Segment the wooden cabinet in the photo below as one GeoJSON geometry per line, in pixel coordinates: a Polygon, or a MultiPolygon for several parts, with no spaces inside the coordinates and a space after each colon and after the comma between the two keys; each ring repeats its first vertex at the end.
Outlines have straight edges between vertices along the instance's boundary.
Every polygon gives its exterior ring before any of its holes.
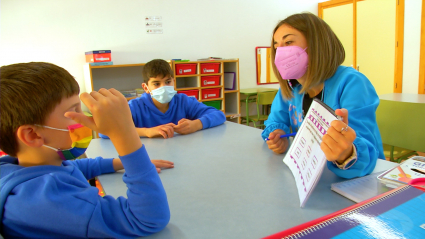
{"type": "MultiPolygon", "coordinates": [[[[240,123],[239,69],[239,59],[232,59],[230,60],[200,61],[182,62],[171,62],[171,66],[173,70],[175,79],[175,89],[180,93],[184,92],[189,93],[194,96],[201,102],[218,108],[225,113],[227,119],[234,122],[240,123]],[[189,74],[183,75],[176,71],[176,65],[181,64],[194,64],[195,70],[189,74]],[[211,63],[218,63],[219,67],[217,73],[205,72],[201,72],[201,67],[211,63]],[[225,84],[225,80],[230,75],[234,76],[233,89],[226,89],[225,84]],[[218,80],[217,85],[208,83],[213,81],[218,80]],[[202,80],[206,80],[203,84],[202,80]],[[217,97],[213,96],[217,93],[217,97]]],[[[114,88],[120,91],[134,90],[141,87],[143,82],[142,71],[145,63],[117,65],[92,66],[88,63],[84,65],[85,82],[86,92],[97,91],[101,88],[114,88]]],[[[128,100],[132,99],[137,97],[129,97],[128,100]]]]}
{"type": "MultiPolygon", "coordinates": [[[[87,63],[84,67],[85,82],[86,92],[97,91],[101,88],[114,88],[120,91],[134,90],[137,88],[142,88],[141,84],[143,83],[142,71],[145,63],[134,64],[114,65],[96,66],[92,66],[87,63]]],[[[129,97],[128,100],[132,99],[137,97],[129,97]]]]}
{"type": "Polygon", "coordinates": [[[218,107],[221,111],[225,113],[227,119],[234,122],[240,123],[240,116],[239,71],[239,59],[230,59],[228,60],[200,61],[180,62],[172,61],[172,67],[174,72],[175,82],[175,89],[180,93],[184,93],[197,98],[200,102],[211,105],[211,103],[218,107]],[[218,70],[216,71],[204,69],[206,64],[218,64],[218,70]],[[218,83],[214,82],[217,77],[218,83]]]}

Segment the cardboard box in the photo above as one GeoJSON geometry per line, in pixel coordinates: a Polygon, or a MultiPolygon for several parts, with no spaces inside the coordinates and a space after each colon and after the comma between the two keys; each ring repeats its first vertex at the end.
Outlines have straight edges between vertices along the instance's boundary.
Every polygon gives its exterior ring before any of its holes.
{"type": "Polygon", "coordinates": [[[107,62],[112,61],[111,56],[111,50],[101,50],[97,51],[93,51],[85,52],[86,62],[107,62]]]}

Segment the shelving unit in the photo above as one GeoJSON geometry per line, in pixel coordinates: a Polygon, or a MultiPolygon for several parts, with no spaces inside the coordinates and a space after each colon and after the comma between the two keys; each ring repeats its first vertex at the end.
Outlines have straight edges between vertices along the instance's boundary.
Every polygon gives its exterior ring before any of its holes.
{"type": "MultiPolygon", "coordinates": [[[[101,88],[114,88],[120,91],[131,90],[138,88],[142,88],[141,84],[143,83],[142,71],[145,63],[131,64],[116,65],[94,66],[89,65],[87,62],[84,66],[84,71],[86,92],[97,91],[101,88]]],[[[126,99],[129,100],[136,98],[137,97],[130,97],[126,99]]]]}
{"type": "MultiPolygon", "coordinates": [[[[229,59],[227,60],[201,61],[179,62],[172,61],[171,64],[174,74],[175,82],[175,88],[177,91],[192,90],[198,90],[197,97],[200,102],[221,101],[220,110],[225,113],[227,119],[240,124],[240,114],[239,59],[229,59]],[[195,74],[187,75],[180,75],[176,74],[176,65],[181,64],[196,64],[196,70],[195,74]],[[204,74],[200,72],[201,64],[205,63],[218,63],[220,64],[218,73],[208,73],[204,74]],[[224,72],[235,72],[234,90],[226,90],[224,86],[224,72]],[[201,79],[204,76],[219,76],[219,84],[215,86],[202,86],[201,79]],[[219,88],[219,97],[203,99],[201,94],[203,90],[219,88]]],[[[142,71],[145,63],[117,65],[93,66],[87,63],[84,67],[85,82],[86,92],[97,91],[101,88],[114,88],[120,91],[133,90],[140,87],[143,82],[142,71]]],[[[131,96],[128,100],[135,98],[131,96]]]]}
{"type": "Polygon", "coordinates": [[[172,67],[176,81],[174,89],[180,93],[180,91],[197,90],[197,98],[199,102],[221,101],[221,106],[220,110],[225,113],[227,120],[234,121],[232,122],[240,123],[240,98],[239,89],[240,91],[239,82],[239,59],[230,59],[226,60],[202,61],[198,61],[180,62],[172,61],[172,67]],[[196,69],[195,74],[184,75],[178,74],[176,64],[196,64],[196,69]],[[235,72],[234,90],[225,90],[224,75],[225,72],[235,72]],[[202,86],[201,81],[203,76],[219,76],[219,84],[212,86],[202,86]],[[201,72],[201,68],[202,64],[208,64],[211,63],[219,63],[220,65],[217,73],[205,73],[201,72]],[[205,89],[219,89],[219,96],[213,98],[203,99],[202,94],[205,94],[205,89]]]}

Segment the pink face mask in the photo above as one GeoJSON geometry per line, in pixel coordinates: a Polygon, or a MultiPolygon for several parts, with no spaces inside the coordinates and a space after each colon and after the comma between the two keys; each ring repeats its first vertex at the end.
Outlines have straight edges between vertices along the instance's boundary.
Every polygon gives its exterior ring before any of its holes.
{"type": "Polygon", "coordinates": [[[287,46],[285,47],[277,47],[276,51],[275,60],[275,64],[282,78],[286,80],[293,79],[298,79],[302,77],[306,73],[308,65],[308,56],[305,50],[308,48],[304,49],[297,46],[287,46]]]}

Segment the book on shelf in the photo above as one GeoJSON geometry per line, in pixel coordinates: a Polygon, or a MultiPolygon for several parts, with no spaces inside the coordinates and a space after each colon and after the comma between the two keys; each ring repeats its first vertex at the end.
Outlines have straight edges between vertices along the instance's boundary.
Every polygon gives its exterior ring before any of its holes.
{"type": "Polygon", "coordinates": [[[213,60],[220,60],[223,58],[217,57],[207,57],[209,58],[204,58],[196,59],[200,61],[213,60]]]}
{"type": "Polygon", "coordinates": [[[85,55],[96,54],[97,54],[111,53],[111,50],[93,50],[95,51],[91,51],[85,52],[85,55]]]}
{"type": "Polygon", "coordinates": [[[325,155],[320,146],[323,135],[325,135],[333,120],[341,120],[341,117],[336,115],[333,109],[315,97],[296,135],[292,143],[283,160],[283,161],[290,169],[294,177],[298,191],[300,203],[300,207],[303,207],[314,189],[320,178],[327,161],[325,155]]]}
{"type": "Polygon", "coordinates": [[[369,175],[340,182],[331,184],[331,190],[357,203],[369,199],[373,197],[389,191],[393,189],[393,187],[389,187],[385,184],[381,183],[377,176],[383,172],[378,172],[369,175]]]}
{"type": "Polygon", "coordinates": [[[92,66],[100,66],[109,65],[113,65],[113,62],[111,61],[107,61],[109,62],[90,62],[89,64],[92,66]]]}
{"type": "Polygon", "coordinates": [[[319,238],[323,239],[328,238],[425,238],[425,208],[423,207],[425,199],[425,189],[420,187],[416,187],[409,185],[405,185],[367,200],[336,212],[314,220],[266,237],[266,239],[289,238],[319,238]]]}
{"type": "Polygon", "coordinates": [[[416,156],[406,160],[392,169],[386,171],[378,176],[378,179],[384,184],[389,186],[396,187],[403,185],[408,184],[414,179],[425,178],[425,157],[421,156],[416,156]]]}

